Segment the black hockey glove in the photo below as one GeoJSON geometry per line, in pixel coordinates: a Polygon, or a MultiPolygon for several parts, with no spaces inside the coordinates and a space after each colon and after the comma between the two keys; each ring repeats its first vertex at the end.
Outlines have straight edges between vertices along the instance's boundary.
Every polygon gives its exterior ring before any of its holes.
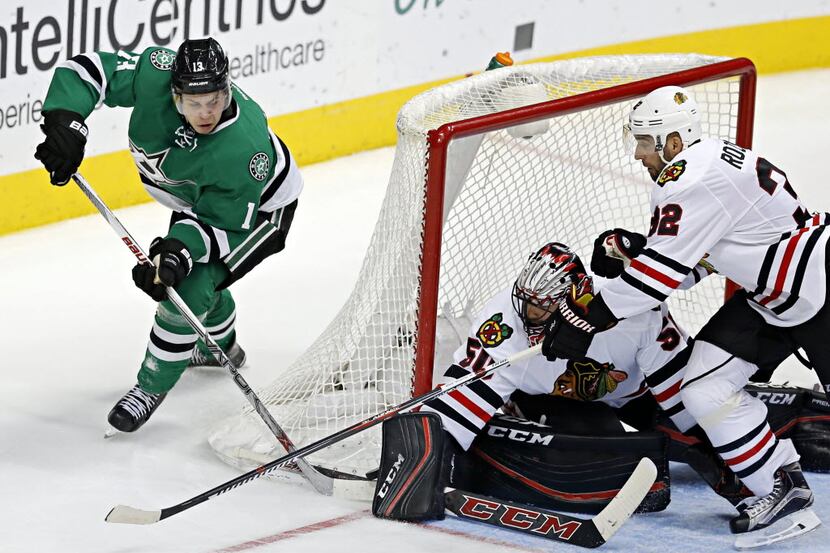
{"type": "Polygon", "coordinates": [[[61,186],[65,185],[77,170],[83,159],[88,130],[82,117],[78,114],[71,111],[56,109],[44,113],[44,121],[40,128],[46,136],[45,140],[37,146],[34,157],[42,162],[45,168],[50,174],[50,182],[54,185],[61,186]]]}
{"type": "Polygon", "coordinates": [[[153,240],[150,249],[150,257],[154,264],[137,264],[133,269],[132,273],[134,282],[138,288],[142,290],[157,302],[167,298],[166,286],[176,287],[190,272],[192,268],[192,262],[190,254],[186,247],[181,241],[174,239],[163,239],[158,237],[153,240]]]}
{"type": "Polygon", "coordinates": [[[601,295],[593,296],[589,288],[587,292],[581,282],[580,285],[572,285],[571,292],[559,300],[558,307],[546,329],[542,348],[542,352],[548,360],[553,361],[559,358],[570,359],[580,359],[585,357],[595,333],[604,331],[616,324],[618,320],[603,301],[601,295]]]}
{"type": "Polygon", "coordinates": [[[602,232],[595,241],[591,261],[591,269],[594,274],[608,278],[616,278],[623,272],[633,258],[639,255],[647,243],[644,235],[618,228],[602,232]]]}

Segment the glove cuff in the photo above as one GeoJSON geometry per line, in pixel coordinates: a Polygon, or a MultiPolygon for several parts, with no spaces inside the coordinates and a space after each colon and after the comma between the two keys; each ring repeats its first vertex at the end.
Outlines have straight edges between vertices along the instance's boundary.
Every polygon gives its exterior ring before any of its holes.
{"type": "Polygon", "coordinates": [[[158,255],[162,256],[169,253],[174,255],[179,259],[181,266],[185,268],[185,276],[189,275],[193,267],[192,257],[186,245],[178,239],[172,238],[165,238],[157,237],[152,241],[149,252],[150,259],[154,259],[158,255]]]}
{"type": "Polygon", "coordinates": [[[611,311],[602,297],[600,292],[589,302],[587,312],[584,319],[601,331],[605,330],[616,324],[619,320],[611,311]]]}
{"type": "Polygon", "coordinates": [[[80,141],[85,144],[88,136],[88,128],[85,123],[83,117],[79,114],[72,111],[59,109],[55,109],[44,113],[44,126],[48,129],[56,127],[62,127],[66,128],[75,134],[80,141]]]}

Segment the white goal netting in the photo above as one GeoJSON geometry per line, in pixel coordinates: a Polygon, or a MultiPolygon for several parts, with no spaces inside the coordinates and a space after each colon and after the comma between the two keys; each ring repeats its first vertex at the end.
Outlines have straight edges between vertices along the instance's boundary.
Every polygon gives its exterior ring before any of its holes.
{"type": "MultiPolygon", "coordinates": [[[[439,283],[437,291],[421,287],[425,224],[425,187],[430,149],[428,132],[450,122],[470,119],[720,62],[721,58],[692,55],[646,55],[597,57],[497,69],[433,89],[412,99],[400,111],[397,122],[398,142],[386,196],[354,290],[340,312],[308,350],[288,367],[275,374],[274,383],[257,393],[297,445],[310,443],[411,397],[417,348],[433,338],[418,332],[419,299],[427,297],[438,305],[435,357],[435,373],[443,373],[452,352],[466,335],[469,317],[496,291],[511,285],[529,252],[554,239],[574,247],[588,266],[594,237],[606,228],[621,227],[646,232],[649,227],[649,196],[651,183],[645,169],[622,150],[622,126],[633,100],[588,105],[575,112],[501,130],[481,132],[448,141],[446,171],[439,178],[444,190],[439,283]]],[[[256,414],[248,407],[219,425],[210,434],[209,443],[223,460],[247,470],[285,453],[256,414]]],[[[740,85],[737,76],[689,86],[701,109],[704,134],[736,141],[740,85]]],[[[312,462],[358,475],[377,466],[380,428],[375,428],[311,456],[312,462]]],[[[678,293],[670,300],[674,315],[687,330],[694,333],[723,300],[723,281],[713,276],[688,293],[678,293]]]]}

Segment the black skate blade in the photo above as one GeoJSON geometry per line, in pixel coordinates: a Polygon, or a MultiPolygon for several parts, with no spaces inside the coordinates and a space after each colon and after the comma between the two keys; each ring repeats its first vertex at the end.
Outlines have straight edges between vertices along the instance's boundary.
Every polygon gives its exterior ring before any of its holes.
{"type": "Polygon", "coordinates": [[[818,527],[822,523],[812,509],[803,509],[785,517],[771,525],[765,528],[739,535],[733,544],[736,550],[748,550],[766,546],[784,540],[793,538],[806,533],[818,527]]]}

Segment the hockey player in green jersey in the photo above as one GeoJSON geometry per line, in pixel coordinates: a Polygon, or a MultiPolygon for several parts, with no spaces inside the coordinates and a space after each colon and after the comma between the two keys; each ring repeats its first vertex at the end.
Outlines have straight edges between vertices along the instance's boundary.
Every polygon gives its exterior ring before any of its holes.
{"type": "Polygon", "coordinates": [[[304,181],[285,144],[269,130],[264,111],[229,79],[227,56],[215,39],[186,40],[176,52],[154,46],[139,54],[125,52],[80,54],[68,60],[55,71],[43,106],[45,139],[34,153],[49,172],[51,184],[64,185],[81,164],[88,132],[84,121],[100,104],[133,108],[129,124],[129,143],[142,183],[153,198],[173,210],[168,233],[152,241],[149,253],[154,265],[136,264],[132,274],[135,285],[159,302],[146,353],[138,374],[138,383],[110,410],[108,422],[119,431],[132,432],[144,424],[189,366],[219,365],[166,297],[165,286],[173,286],[237,366],[244,364],[245,353],[235,341],[235,305],[228,287],[268,256],[283,250],[304,181]]]}

